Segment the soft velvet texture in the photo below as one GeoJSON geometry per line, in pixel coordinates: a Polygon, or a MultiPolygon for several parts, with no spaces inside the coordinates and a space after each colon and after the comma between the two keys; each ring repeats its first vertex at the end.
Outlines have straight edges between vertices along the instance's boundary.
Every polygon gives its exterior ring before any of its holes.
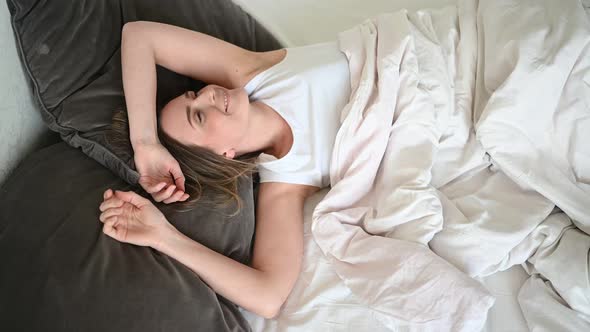
{"type": "MultiPolygon", "coordinates": [[[[112,114],[115,109],[125,106],[121,76],[121,60],[120,53],[121,31],[124,23],[139,20],[155,21],[179,26],[211,35],[250,50],[263,51],[281,48],[279,42],[253,18],[230,0],[67,0],[7,0],[20,57],[27,70],[34,87],[33,92],[38,100],[44,121],[67,142],[74,147],[79,147],[88,155],[113,171],[130,184],[137,184],[139,176],[134,167],[131,149],[118,155],[109,147],[105,135],[110,126],[112,114]]],[[[174,73],[162,67],[158,67],[157,105],[159,110],[167,101],[189,89],[199,89],[206,84],[174,73]]]]}
{"type": "MultiPolygon", "coordinates": [[[[6,331],[244,331],[251,330],[233,303],[219,296],[194,273],[180,263],[152,249],[121,243],[102,234],[98,207],[107,188],[131,190],[147,195],[137,184],[138,174],[134,168],[131,149],[117,156],[105,141],[113,112],[125,105],[121,80],[120,37],[123,24],[130,21],[143,20],[163,22],[203,32],[251,50],[264,51],[282,47],[277,40],[238,6],[228,0],[79,0],[7,0],[19,54],[30,79],[44,122],[65,141],[36,152],[20,164],[4,184],[0,192],[0,325],[6,331]]],[[[198,208],[186,213],[175,213],[168,205],[157,203],[170,222],[183,233],[209,248],[243,263],[249,263],[254,231],[254,198],[251,179],[245,178],[239,183],[239,196],[244,202],[243,212],[229,220],[224,215],[234,210],[220,211],[198,208]]],[[[189,89],[198,89],[206,84],[158,67],[158,109],[171,98],[189,89]]]]}
{"type": "MultiPolygon", "coordinates": [[[[0,326],[3,331],[247,331],[249,327],[236,305],[218,295],[185,265],[153,249],[120,242],[102,233],[99,207],[105,189],[131,190],[135,189],[78,150],[61,141],[32,154],[21,163],[0,190],[0,326]]],[[[252,200],[246,200],[244,208],[238,216],[228,219],[215,212],[196,209],[186,213],[172,213],[169,205],[155,203],[177,229],[198,242],[241,263],[248,264],[254,227],[254,208],[252,200]]],[[[245,178],[239,187],[242,197],[252,196],[252,182],[245,178]]]]}

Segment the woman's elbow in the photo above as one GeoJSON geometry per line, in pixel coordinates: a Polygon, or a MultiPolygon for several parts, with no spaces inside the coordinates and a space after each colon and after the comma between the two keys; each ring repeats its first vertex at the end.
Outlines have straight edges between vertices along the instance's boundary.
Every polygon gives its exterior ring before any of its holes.
{"type": "Polygon", "coordinates": [[[124,24],[122,28],[121,33],[123,36],[131,34],[135,33],[134,32],[137,28],[137,22],[128,22],[124,24]]]}
{"type": "Polygon", "coordinates": [[[267,307],[269,308],[265,308],[256,314],[266,319],[272,319],[275,317],[276,317],[280,310],[275,309],[277,308],[271,307],[267,307]]]}
{"type": "Polygon", "coordinates": [[[279,314],[284,303],[284,299],[280,298],[277,296],[272,296],[270,300],[264,301],[267,303],[264,303],[258,313],[261,316],[266,319],[273,319],[279,314]]]}
{"type": "Polygon", "coordinates": [[[258,314],[263,317],[267,319],[272,319],[277,316],[280,312],[285,302],[292,290],[294,286],[294,280],[281,280],[274,283],[277,286],[267,288],[268,292],[261,304],[261,308],[258,314]]]}
{"type": "Polygon", "coordinates": [[[124,24],[121,32],[123,40],[125,36],[133,36],[133,38],[137,38],[138,35],[142,34],[147,36],[148,35],[146,31],[149,29],[152,22],[146,21],[131,21],[133,22],[128,22],[124,24]]]}

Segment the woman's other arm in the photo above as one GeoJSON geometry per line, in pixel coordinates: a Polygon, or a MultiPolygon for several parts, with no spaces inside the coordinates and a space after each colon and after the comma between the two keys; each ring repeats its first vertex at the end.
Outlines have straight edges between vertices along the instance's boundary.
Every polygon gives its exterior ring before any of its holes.
{"type": "Polygon", "coordinates": [[[272,318],[277,314],[290,293],[299,274],[303,252],[303,206],[306,197],[317,190],[317,187],[279,183],[261,183],[259,190],[254,248],[251,266],[247,266],[220,254],[192,240],[173,228],[167,234],[163,234],[159,243],[153,247],[158,250],[186,265],[219,294],[248,310],[266,318],[272,318]]]}
{"type": "Polygon", "coordinates": [[[175,72],[198,80],[223,86],[230,89],[243,86],[244,82],[262,65],[260,53],[250,51],[206,34],[162,23],[142,21],[128,22],[123,26],[121,48],[122,76],[129,120],[131,140],[133,147],[138,143],[158,143],[156,116],[156,65],[160,65],[175,72]]]}
{"type": "Polygon", "coordinates": [[[129,121],[130,138],[134,150],[140,143],[151,144],[160,143],[157,134],[156,105],[156,64],[152,49],[148,42],[141,39],[130,25],[126,24],[123,28],[122,34],[121,45],[122,78],[129,121]]]}

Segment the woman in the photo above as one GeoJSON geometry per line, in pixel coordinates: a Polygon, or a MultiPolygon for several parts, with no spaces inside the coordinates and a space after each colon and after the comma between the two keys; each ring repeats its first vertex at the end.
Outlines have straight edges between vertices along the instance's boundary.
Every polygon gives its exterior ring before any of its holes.
{"type": "Polygon", "coordinates": [[[255,242],[251,266],[246,266],[206,248],[176,230],[150,201],[132,192],[106,191],[100,207],[104,233],[120,241],[155,248],[188,266],[218,293],[251,312],[271,319],[276,315],[292,289],[300,270],[303,245],[302,241],[303,207],[305,199],[319,189],[329,185],[329,161],[339,122],[340,111],[350,96],[348,61],[335,42],[264,52],[253,52],[204,34],[169,25],[152,22],[134,22],[125,24],[122,34],[122,57],[123,79],[129,122],[129,130],[136,166],[141,176],[140,184],[156,201],[165,203],[197,201],[206,197],[201,194],[207,190],[217,193],[214,203],[219,203],[223,198],[237,200],[237,179],[255,166],[247,161],[255,154],[261,182],[257,201],[255,242]],[[157,119],[155,109],[156,81],[156,63],[178,73],[209,83],[198,92],[188,91],[168,102],[157,119]]]}

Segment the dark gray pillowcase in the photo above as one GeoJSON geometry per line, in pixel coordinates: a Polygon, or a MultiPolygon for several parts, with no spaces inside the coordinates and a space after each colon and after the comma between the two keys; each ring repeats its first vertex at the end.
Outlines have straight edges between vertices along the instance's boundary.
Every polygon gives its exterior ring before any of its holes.
{"type": "MultiPolygon", "coordinates": [[[[0,329],[10,331],[239,331],[250,329],[235,305],[218,295],[184,265],[152,249],[120,243],[102,234],[98,207],[107,188],[136,191],[146,195],[137,184],[138,175],[134,168],[131,150],[117,154],[106,140],[113,112],[125,105],[121,80],[120,37],[123,24],[130,21],[143,20],[163,22],[203,32],[251,50],[264,51],[280,48],[278,41],[252,18],[229,0],[50,0],[7,0],[21,60],[30,78],[44,121],[66,142],[53,145],[32,155],[17,168],[2,187],[0,196],[0,329]]],[[[223,216],[234,210],[214,211],[197,208],[187,213],[178,213],[166,204],[156,204],[172,224],[189,237],[210,248],[243,263],[249,262],[254,231],[254,202],[251,179],[243,179],[239,187],[244,206],[242,213],[230,219],[223,216]]],[[[188,89],[198,89],[206,84],[158,67],[158,109],[170,99],[188,89]]]]}
{"type": "MultiPolygon", "coordinates": [[[[107,188],[126,190],[135,189],[78,150],[61,141],[32,154],[19,165],[0,189],[0,331],[142,331],[249,331],[250,327],[235,304],[218,295],[193,272],[181,263],[153,249],[119,242],[102,233],[98,207],[107,188]]],[[[252,200],[245,200],[241,214],[229,219],[212,211],[195,210],[185,213],[171,213],[169,205],[155,203],[175,227],[194,240],[241,263],[248,264],[254,227],[254,208],[252,200]]],[[[252,196],[252,181],[244,180],[240,187],[242,197],[252,196]]]]}
{"type": "MultiPolygon", "coordinates": [[[[72,146],[81,148],[83,152],[114,172],[130,184],[137,184],[139,176],[134,167],[131,149],[121,152],[110,147],[106,137],[113,111],[125,106],[121,77],[120,43],[122,25],[129,21],[144,20],[166,23],[205,33],[250,50],[263,51],[277,49],[282,47],[274,37],[248,14],[230,0],[50,0],[7,0],[20,57],[30,77],[44,120],[48,126],[72,146]]],[[[177,74],[158,66],[157,104],[159,109],[169,100],[189,89],[199,89],[206,84],[177,74]]]]}

